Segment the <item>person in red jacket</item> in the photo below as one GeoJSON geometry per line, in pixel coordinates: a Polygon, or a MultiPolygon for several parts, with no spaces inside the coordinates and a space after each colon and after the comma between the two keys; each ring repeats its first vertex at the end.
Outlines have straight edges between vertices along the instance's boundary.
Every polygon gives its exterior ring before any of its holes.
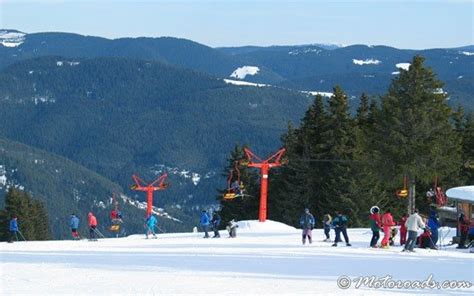
{"type": "Polygon", "coordinates": [[[393,218],[389,209],[382,215],[381,220],[383,226],[384,236],[384,237],[381,244],[383,249],[384,248],[388,248],[389,246],[389,241],[391,234],[391,228],[396,225],[395,224],[393,220],[393,218]]]}
{"type": "Polygon", "coordinates": [[[94,216],[92,212],[89,212],[88,217],[89,231],[90,239],[92,240],[96,240],[96,234],[97,220],[95,216],[94,216]]]}
{"type": "Polygon", "coordinates": [[[404,214],[398,223],[398,224],[400,227],[400,245],[404,245],[406,243],[407,229],[405,224],[407,220],[408,216],[408,214],[404,214]]]}

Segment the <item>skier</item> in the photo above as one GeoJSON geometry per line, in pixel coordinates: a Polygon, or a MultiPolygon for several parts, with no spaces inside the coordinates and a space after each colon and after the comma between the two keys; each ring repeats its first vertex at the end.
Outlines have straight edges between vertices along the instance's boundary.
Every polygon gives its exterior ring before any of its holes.
{"type": "Polygon", "coordinates": [[[155,228],[157,223],[157,219],[151,214],[147,217],[145,225],[146,229],[145,236],[146,234],[146,239],[148,239],[148,235],[152,234],[153,236],[153,238],[157,238],[155,231],[155,228]]]}
{"type": "Polygon", "coordinates": [[[205,233],[204,239],[205,238],[209,238],[208,230],[210,222],[210,220],[207,212],[205,211],[207,210],[203,210],[200,219],[200,224],[202,228],[205,233]]]}
{"type": "Polygon", "coordinates": [[[113,209],[110,214],[111,221],[112,220],[114,220],[118,218],[118,214],[116,210],[114,209],[113,209]]]}
{"type": "Polygon", "coordinates": [[[414,247],[416,243],[418,231],[419,227],[420,228],[424,229],[426,227],[418,213],[418,209],[415,209],[414,213],[409,216],[405,224],[408,231],[408,238],[405,244],[405,246],[403,250],[405,253],[405,251],[414,252],[414,247]]]}
{"type": "Polygon", "coordinates": [[[238,228],[238,224],[232,219],[228,224],[226,228],[229,234],[229,238],[235,238],[236,236],[236,229],[238,228]]]}
{"type": "Polygon", "coordinates": [[[435,211],[431,211],[429,219],[427,225],[429,228],[431,232],[431,235],[430,248],[436,249],[437,248],[436,246],[438,239],[439,235],[438,234],[438,230],[440,226],[437,216],[435,211]]]}
{"type": "Polygon", "coordinates": [[[381,243],[382,248],[388,248],[389,246],[389,242],[391,235],[391,229],[395,224],[393,220],[393,218],[389,209],[382,215],[381,220],[384,233],[384,237],[381,243]]]}
{"type": "Polygon", "coordinates": [[[405,223],[406,225],[406,223],[408,216],[407,214],[404,214],[398,223],[398,224],[400,227],[400,244],[401,246],[405,244],[406,242],[407,229],[405,223]]]}
{"type": "Polygon", "coordinates": [[[429,228],[430,227],[426,227],[423,232],[418,238],[418,244],[420,248],[428,248],[435,249],[435,248],[431,242],[432,240],[432,234],[429,228]]]}
{"type": "Polygon", "coordinates": [[[90,240],[97,240],[96,236],[97,220],[95,216],[94,216],[92,212],[89,212],[88,217],[89,232],[89,236],[90,240]]]}
{"type": "Polygon", "coordinates": [[[80,222],[78,217],[73,213],[72,214],[70,220],[70,225],[72,236],[74,240],[78,240],[80,239],[79,235],[77,231],[80,222]]]}
{"type": "Polygon", "coordinates": [[[389,244],[390,246],[394,246],[395,244],[395,238],[398,233],[398,229],[396,227],[392,227],[390,233],[389,244]]]}
{"type": "Polygon", "coordinates": [[[370,247],[375,248],[377,248],[377,243],[380,237],[381,218],[380,217],[379,211],[380,211],[379,207],[375,206],[374,206],[370,209],[371,215],[369,216],[370,220],[370,224],[372,232],[372,238],[370,242],[370,247]]]}
{"type": "Polygon", "coordinates": [[[9,242],[13,242],[13,238],[15,238],[17,242],[18,240],[19,242],[18,235],[19,229],[17,220],[17,216],[15,215],[13,215],[11,221],[10,219],[9,228],[10,234],[10,238],[9,242]]]}
{"type": "Polygon", "coordinates": [[[457,248],[461,249],[465,249],[466,248],[465,244],[467,236],[467,234],[469,230],[469,222],[465,217],[464,213],[461,213],[458,220],[459,230],[461,235],[460,240],[460,241],[457,248]]]}
{"type": "Polygon", "coordinates": [[[221,218],[218,212],[214,212],[211,222],[213,228],[214,234],[213,238],[220,238],[219,229],[220,224],[221,222],[221,218]]]}
{"type": "Polygon", "coordinates": [[[338,242],[341,241],[340,237],[341,231],[343,235],[346,243],[346,246],[351,246],[347,233],[347,228],[348,218],[339,211],[338,210],[336,218],[335,216],[332,223],[335,228],[336,236],[334,244],[332,246],[336,247],[338,242]]]}
{"type": "Polygon", "coordinates": [[[306,237],[308,237],[308,240],[309,244],[312,244],[312,229],[313,229],[315,225],[315,221],[314,217],[310,212],[308,208],[306,208],[303,214],[300,218],[300,223],[302,230],[302,241],[303,245],[304,245],[306,241],[306,237]]]}
{"type": "Polygon", "coordinates": [[[323,223],[324,233],[326,237],[325,242],[330,242],[330,233],[332,222],[332,216],[331,218],[330,214],[325,214],[323,217],[323,223]]]}

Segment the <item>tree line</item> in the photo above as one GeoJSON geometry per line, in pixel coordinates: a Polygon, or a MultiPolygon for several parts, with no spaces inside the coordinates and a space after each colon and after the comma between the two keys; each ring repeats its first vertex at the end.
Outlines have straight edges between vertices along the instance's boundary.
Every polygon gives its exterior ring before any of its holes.
{"type": "MultiPolygon", "coordinates": [[[[340,86],[334,87],[333,96],[326,101],[320,96],[316,96],[313,103],[307,110],[298,128],[289,123],[286,133],[281,138],[289,163],[279,169],[270,171],[268,218],[296,226],[303,209],[308,206],[320,219],[325,213],[345,212],[351,219],[351,225],[357,227],[367,226],[370,206],[377,205],[382,209],[391,209],[396,217],[407,211],[406,199],[397,197],[394,192],[403,186],[403,177],[407,176],[416,183],[416,202],[421,211],[428,212],[430,205],[424,196],[436,178],[444,188],[474,183],[473,163],[474,159],[474,118],[472,114],[464,114],[462,107],[454,110],[447,104],[448,94],[442,90],[443,84],[431,69],[425,66],[423,57],[415,55],[408,70],[401,70],[399,76],[392,80],[387,92],[379,97],[372,97],[362,94],[357,111],[353,116],[349,110],[349,98],[340,86]]],[[[241,167],[241,177],[246,186],[247,196],[228,201],[218,195],[223,219],[256,219],[258,211],[259,190],[258,177],[253,169],[241,167]]],[[[226,172],[230,170],[235,160],[243,158],[242,147],[238,146],[231,152],[226,172]]]]}
{"type": "Polygon", "coordinates": [[[10,237],[9,221],[14,217],[17,217],[19,228],[23,237],[27,240],[46,240],[51,239],[51,237],[48,220],[48,214],[43,202],[37,199],[32,199],[29,193],[11,186],[5,197],[5,206],[4,210],[0,210],[0,241],[7,241],[10,237]]]}

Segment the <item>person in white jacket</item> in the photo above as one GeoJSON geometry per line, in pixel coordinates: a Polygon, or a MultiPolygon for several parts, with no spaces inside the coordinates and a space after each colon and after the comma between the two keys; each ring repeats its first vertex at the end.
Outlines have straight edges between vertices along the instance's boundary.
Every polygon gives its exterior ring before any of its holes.
{"type": "Polygon", "coordinates": [[[406,227],[408,231],[408,238],[405,244],[403,251],[407,251],[414,252],[414,248],[418,234],[418,230],[420,229],[424,229],[426,227],[422,219],[418,214],[418,209],[415,209],[414,213],[410,215],[405,224],[406,227]]]}

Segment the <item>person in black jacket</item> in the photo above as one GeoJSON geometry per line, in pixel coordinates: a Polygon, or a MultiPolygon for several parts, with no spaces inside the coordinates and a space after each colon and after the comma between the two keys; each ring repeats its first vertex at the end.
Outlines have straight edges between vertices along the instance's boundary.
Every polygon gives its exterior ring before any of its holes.
{"type": "Polygon", "coordinates": [[[220,238],[219,229],[220,224],[221,222],[221,218],[218,212],[214,212],[213,216],[211,220],[211,224],[214,232],[214,234],[213,238],[220,238]]]}
{"type": "Polygon", "coordinates": [[[343,235],[346,243],[346,246],[352,246],[349,242],[349,240],[347,232],[347,228],[348,218],[340,212],[337,212],[337,216],[333,219],[333,225],[335,229],[336,234],[335,243],[331,246],[337,246],[338,241],[340,241],[340,237],[341,231],[343,235]]]}

